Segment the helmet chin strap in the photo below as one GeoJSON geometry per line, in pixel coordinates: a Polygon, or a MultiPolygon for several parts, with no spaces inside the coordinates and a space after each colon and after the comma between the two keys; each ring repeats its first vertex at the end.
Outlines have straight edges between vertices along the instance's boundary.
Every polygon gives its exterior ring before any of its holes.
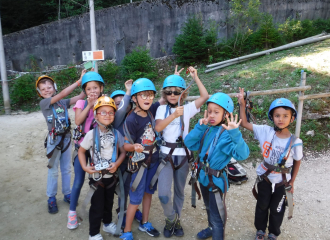
{"type": "Polygon", "coordinates": [[[274,123],[274,131],[276,132],[280,132],[278,133],[283,132],[281,131],[289,127],[290,124],[287,126],[283,128],[281,128],[277,127],[274,123]]]}
{"type": "Polygon", "coordinates": [[[173,103],[168,102],[168,105],[172,108],[176,108],[178,106],[178,102],[175,104],[171,104],[173,103]]]}
{"type": "Polygon", "coordinates": [[[140,110],[137,112],[142,111],[144,112],[147,113],[147,110],[144,110],[140,105],[136,96],[136,104],[139,108],[140,110]]]}
{"type": "Polygon", "coordinates": [[[222,121],[217,125],[215,126],[220,126],[225,123],[225,117],[227,113],[226,109],[222,118],[222,121]]]}
{"type": "Polygon", "coordinates": [[[98,125],[100,125],[106,129],[107,131],[111,130],[112,126],[111,124],[106,126],[107,125],[105,125],[101,123],[97,120],[95,118],[95,122],[96,121],[98,125]]]}

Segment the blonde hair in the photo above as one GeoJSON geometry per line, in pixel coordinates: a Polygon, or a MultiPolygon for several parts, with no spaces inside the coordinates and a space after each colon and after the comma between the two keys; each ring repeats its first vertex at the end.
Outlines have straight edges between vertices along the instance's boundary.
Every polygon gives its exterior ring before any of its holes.
{"type": "MultiPolygon", "coordinates": [[[[161,90],[161,94],[162,98],[166,101],[167,104],[168,102],[166,97],[168,96],[165,94],[165,91],[171,91],[171,89],[172,87],[167,87],[161,90]]],[[[182,95],[181,100],[182,101],[183,101],[187,98],[188,94],[188,91],[187,91],[182,95]]],[[[180,92],[184,91],[184,89],[179,87],[174,87],[176,89],[174,90],[180,92]]]]}

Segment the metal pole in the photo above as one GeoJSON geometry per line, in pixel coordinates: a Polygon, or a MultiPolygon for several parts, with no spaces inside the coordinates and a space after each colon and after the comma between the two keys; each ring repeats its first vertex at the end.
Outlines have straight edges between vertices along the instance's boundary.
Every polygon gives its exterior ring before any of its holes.
{"type": "Polygon", "coordinates": [[[2,32],[1,19],[1,15],[0,18],[0,66],[1,76],[2,86],[3,96],[4,102],[5,114],[11,114],[10,100],[8,86],[7,75],[6,70],[5,57],[3,43],[2,32]]]}
{"type": "Polygon", "coordinates": [[[58,15],[58,20],[60,20],[60,7],[61,9],[60,2],[62,0],[59,0],[59,4],[58,15]]]}
{"type": "MultiPolygon", "coordinates": [[[[304,100],[299,100],[297,112],[297,117],[295,133],[296,137],[298,137],[300,136],[301,126],[302,117],[303,109],[303,104],[304,100]]],[[[305,70],[301,70],[301,76],[300,87],[301,87],[305,86],[306,82],[306,72],[303,71],[305,70]]],[[[300,91],[299,93],[299,97],[302,97],[304,95],[304,91],[300,91]]]]}
{"type": "MultiPolygon", "coordinates": [[[[90,12],[90,21],[91,39],[91,50],[93,51],[97,50],[96,32],[95,25],[94,5],[94,0],[90,0],[89,2],[90,12]]],[[[96,72],[98,72],[98,68],[97,61],[95,61],[94,70],[96,72]]]]}

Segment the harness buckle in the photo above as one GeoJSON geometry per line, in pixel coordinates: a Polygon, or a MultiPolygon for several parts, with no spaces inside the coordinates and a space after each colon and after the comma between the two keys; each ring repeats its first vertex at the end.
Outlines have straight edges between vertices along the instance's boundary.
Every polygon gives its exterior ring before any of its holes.
{"type": "Polygon", "coordinates": [[[287,187],[286,185],[285,188],[286,191],[290,191],[292,188],[292,187],[289,183],[287,187]]]}
{"type": "Polygon", "coordinates": [[[95,191],[97,190],[97,186],[94,185],[96,184],[91,184],[90,187],[91,188],[95,191]]]}
{"type": "Polygon", "coordinates": [[[146,163],[144,161],[142,164],[143,167],[147,168],[148,167],[146,163]]]}
{"type": "Polygon", "coordinates": [[[183,137],[179,136],[176,141],[177,145],[177,148],[182,148],[183,147],[183,143],[182,138],[183,137]]]}
{"type": "Polygon", "coordinates": [[[212,192],[215,193],[219,191],[219,189],[217,188],[212,188],[212,192]]]}

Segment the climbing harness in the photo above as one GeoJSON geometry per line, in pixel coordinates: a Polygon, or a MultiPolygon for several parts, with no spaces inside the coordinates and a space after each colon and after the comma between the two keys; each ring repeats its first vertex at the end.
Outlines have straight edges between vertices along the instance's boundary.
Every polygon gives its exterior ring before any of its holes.
{"type": "MultiPolygon", "coordinates": [[[[64,119],[63,117],[59,118],[53,105],[51,105],[51,108],[53,112],[53,116],[51,117],[52,125],[52,129],[49,133],[47,137],[47,144],[49,141],[50,145],[56,145],[51,152],[47,153],[47,157],[49,160],[47,167],[50,169],[52,168],[56,160],[60,158],[61,154],[67,150],[71,143],[71,137],[67,146],[63,146],[66,133],[70,133],[70,127],[71,125],[70,120],[68,116],[68,112],[65,106],[63,105],[58,105],[64,108],[65,115],[64,119]],[[58,135],[59,136],[61,136],[61,140],[56,144],[58,135]]],[[[49,117],[47,120],[50,121],[49,117]]]]}
{"type": "MultiPolygon", "coordinates": [[[[75,127],[73,131],[73,138],[72,136],[73,140],[74,140],[78,141],[86,135],[85,130],[86,118],[82,124],[75,127]]],[[[88,102],[89,101],[85,100],[84,106],[82,110],[83,110],[87,107],[88,103],[88,102]]]]}
{"type": "MultiPolygon", "coordinates": [[[[280,156],[278,162],[274,165],[269,164],[265,160],[261,163],[263,167],[267,169],[265,173],[259,176],[257,176],[255,183],[253,187],[252,192],[255,198],[257,199],[258,195],[258,183],[264,180],[268,182],[268,183],[272,185],[272,189],[277,188],[284,185],[284,186],[286,193],[287,198],[287,202],[289,209],[288,215],[288,219],[291,219],[293,214],[293,205],[294,207],[293,199],[293,195],[290,191],[292,187],[288,182],[286,176],[286,174],[290,174],[292,169],[292,167],[285,167],[285,164],[290,155],[291,149],[294,147],[303,145],[301,144],[303,143],[292,144],[296,141],[297,137],[296,136],[292,134],[288,142],[285,150],[280,156]],[[269,179],[268,180],[268,175],[273,172],[276,173],[280,173],[282,176],[282,180],[280,183],[272,184],[269,179]]],[[[270,145],[268,149],[270,149],[270,145]]]]}

